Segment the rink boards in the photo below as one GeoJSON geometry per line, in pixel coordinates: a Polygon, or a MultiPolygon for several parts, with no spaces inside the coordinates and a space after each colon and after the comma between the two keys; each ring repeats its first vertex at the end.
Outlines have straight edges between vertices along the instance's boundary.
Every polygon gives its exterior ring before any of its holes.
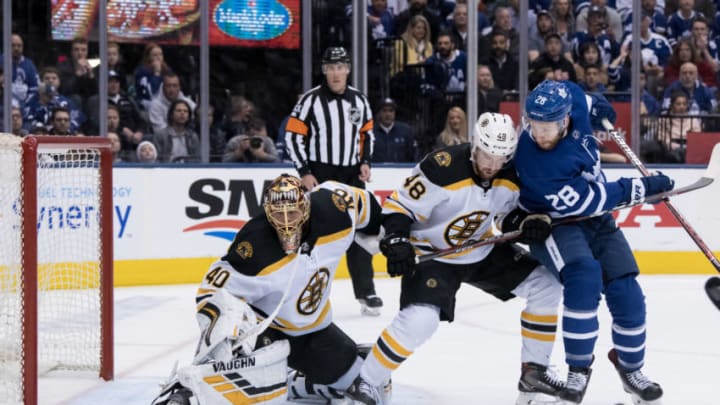
{"type": "MultiPolygon", "coordinates": [[[[261,211],[261,191],[266,183],[281,173],[296,173],[293,167],[280,165],[262,166],[184,166],[117,167],[113,169],[115,285],[132,285],[189,283],[198,282],[215,258],[223,255],[236,231],[247,219],[261,211]]],[[[715,271],[663,204],[639,206],[619,213],[618,222],[633,248],[643,274],[709,274],[715,271]]],[[[715,252],[720,253],[720,195],[717,183],[706,188],[677,198],[672,201],[715,252]]],[[[383,201],[410,173],[410,166],[373,167],[372,182],[367,186],[383,201]]],[[[662,169],[680,185],[691,183],[704,174],[704,168],[662,169]]],[[[604,170],[610,179],[637,176],[633,168],[612,168],[604,170]]],[[[374,260],[376,272],[384,274],[384,257],[376,256],[374,260]]],[[[342,263],[337,275],[347,277],[346,267],[342,263]]],[[[44,202],[40,204],[52,204],[51,197],[44,202]]]]}

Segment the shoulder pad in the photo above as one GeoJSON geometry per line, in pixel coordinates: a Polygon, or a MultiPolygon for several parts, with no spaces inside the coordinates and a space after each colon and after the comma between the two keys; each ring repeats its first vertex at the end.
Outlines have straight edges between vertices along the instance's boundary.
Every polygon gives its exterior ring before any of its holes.
{"type": "Polygon", "coordinates": [[[257,274],[266,267],[284,258],[286,255],[281,246],[274,229],[268,221],[263,213],[251,219],[245,225],[236,235],[227,252],[221,259],[231,264],[233,268],[244,275],[253,276],[257,274]]]}
{"type": "Polygon", "coordinates": [[[469,143],[447,147],[429,153],[421,162],[419,166],[425,177],[433,183],[441,187],[447,185],[452,184],[472,176],[473,172],[470,160],[470,144],[469,143]]]}
{"type": "Polygon", "coordinates": [[[352,226],[352,222],[348,210],[354,202],[352,195],[344,196],[337,192],[328,189],[320,188],[310,193],[310,225],[313,233],[317,235],[322,235],[336,232],[337,231],[352,226]]]}

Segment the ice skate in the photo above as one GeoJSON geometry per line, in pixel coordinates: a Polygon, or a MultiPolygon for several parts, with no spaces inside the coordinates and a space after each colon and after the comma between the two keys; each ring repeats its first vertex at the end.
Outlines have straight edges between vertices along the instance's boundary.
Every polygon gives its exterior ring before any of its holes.
{"type": "Polygon", "coordinates": [[[563,404],[564,402],[558,398],[559,393],[565,388],[565,383],[560,380],[555,374],[545,366],[534,363],[523,363],[521,376],[518,385],[519,394],[515,405],[563,404]]]}
{"type": "Polygon", "coordinates": [[[560,392],[559,396],[567,402],[567,404],[580,404],[584,397],[592,371],[590,367],[585,368],[569,366],[568,376],[565,389],[560,392]]]}
{"type": "Polygon", "coordinates": [[[621,369],[619,363],[617,353],[615,349],[611,349],[608,353],[608,357],[615,367],[621,379],[625,391],[630,394],[635,405],[660,405],[663,392],[659,384],[650,380],[643,374],[641,370],[636,370],[631,372],[627,372],[621,369]]]}
{"type": "Polygon", "coordinates": [[[368,316],[379,316],[383,303],[382,299],[378,295],[372,294],[358,300],[361,305],[361,314],[368,316]]]}
{"type": "Polygon", "coordinates": [[[359,376],[358,376],[350,387],[346,390],[346,396],[354,401],[353,403],[359,405],[384,405],[380,394],[377,388],[371,385],[359,376]]]}
{"type": "Polygon", "coordinates": [[[288,393],[287,400],[294,403],[317,404],[326,404],[339,405],[352,404],[352,401],[348,398],[340,391],[324,385],[313,384],[309,382],[303,373],[296,370],[291,370],[288,374],[288,393]]]}

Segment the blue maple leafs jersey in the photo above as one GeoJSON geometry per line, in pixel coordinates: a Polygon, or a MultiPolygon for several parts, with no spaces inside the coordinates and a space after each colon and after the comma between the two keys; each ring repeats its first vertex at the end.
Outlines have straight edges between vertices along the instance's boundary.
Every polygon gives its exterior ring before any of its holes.
{"type": "Polygon", "coordinates": [[[607,182],[601,169],[599,151],[596,140],[592,135],[588,106],[584,92],[578,85],[567,81],[563,82],[569,90],[573,101],[568,131],[566,136],[560,140],[554,149],[547,151],[540,149],[531,136],[529,124],[523,127],[515,157],[516,169],[521,183],[519,201],[521,207],[530,212],[543,212],[554,218],[589,215],[612,208],[623,201],[624,191],[618,182],[607,182]]]}

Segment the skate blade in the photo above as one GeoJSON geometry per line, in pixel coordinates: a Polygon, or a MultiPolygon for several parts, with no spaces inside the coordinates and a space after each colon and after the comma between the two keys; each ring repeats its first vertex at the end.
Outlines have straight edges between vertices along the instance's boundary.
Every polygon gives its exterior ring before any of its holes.
{"type": "Polygon", "coordinates": [[[381,312],[381,307],[376,307],[372,308],[362,304],[361,309],[361,314],[367,316],[380,316],[381,312]]]}
{"type": "Polygon", "coordinates": [[[638,396],[633,394],[631,394],[633,404],[636,405],[662,405],[662,398],[659,398],[655,400],[650,401],[644,400],[638,396]]]}
{"type": "Polygon", "coordinates": [[[563,400],[546,394],[541,393],[537,393],[519,392],[519,394],[515,404],[518,405],[563,405],[567,403],[563,400]]]}

